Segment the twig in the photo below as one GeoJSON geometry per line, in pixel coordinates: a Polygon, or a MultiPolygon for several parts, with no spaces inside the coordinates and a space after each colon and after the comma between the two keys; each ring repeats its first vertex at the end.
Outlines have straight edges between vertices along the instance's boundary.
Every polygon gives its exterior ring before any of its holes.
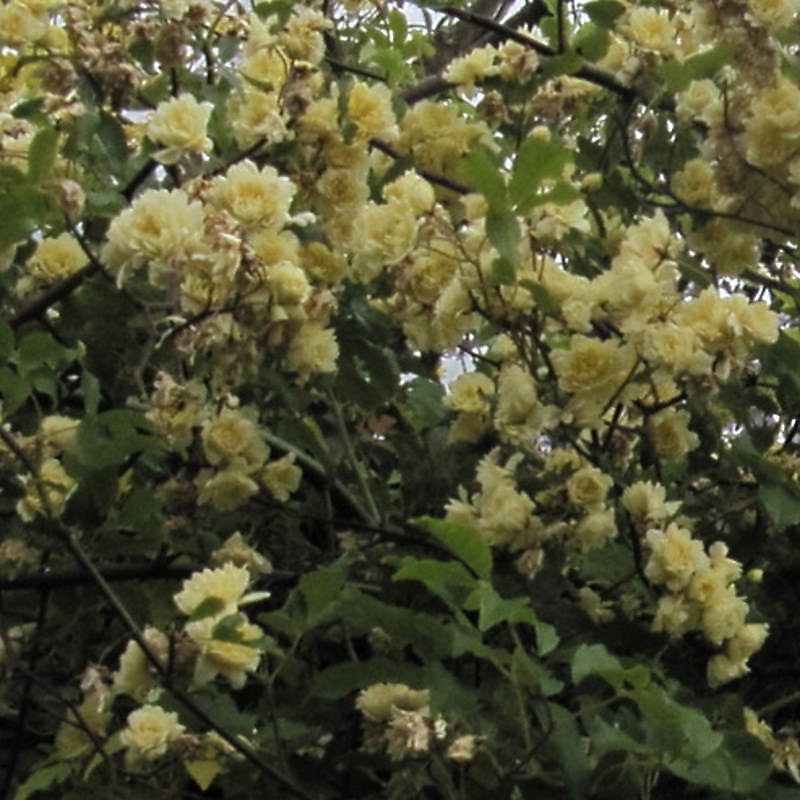
{"type": "Polygon", "coordinates": [[[634,404],[644,415],[648,416],[670,407],[677,405],[687,399],[688,395],[684,390],[667,400],[647,404],[640,400],[635,400],[634,404]]]}
{"type": "MultiPolygon", "coordinates": [[[[520,32],[502,23],[467,10],[452,6],[445,6],[437,9],[442,13],[471,23],[502,35],[507,39],[520,43],[546,56],[555,56],[559,53],[544,42],[529,35],[520,32]]],[[[628,101],[645,100],[637,90],[618,81],[613,74],[588,62],[584,61],[576,72],[575,76],[608,89],[628,101]]]]}
{"type": "Polygon", "coordinates": [[[400,98],[410,106],[420,101],[444,91],[451,87],[451,84],[439,75],[433,75],[427,77],[417,84],[406,88],[400,94],[400,98]]]}
{"type": "Polygon", "coordinates": [[[214,719],[187,694],[173,684],[167,668],[149,647],[136,623],[124,605],[85,551],[74,533],[57,525],[55,532],[77,563],[90,575],[117,617],[125,626],[161,679],[163,686],[183,705],[203,722],[218,733],[245,759],[288,789],[294,794],[304,800],[314,800],[313,796],[309,794],[291,778],[280,773],[249,745],[214,719]]]}
{"type": "MultiPolygon", "coordinates": [[[[415,171],[422,177],[431,183],[438,185],[460,194],[467,194],[473,190],[464,184],[454,180],[420,167],[414,167],[415,171]]],[[[386,142],[380,139],[373,138],[369,140],[371,146],[391,157],[398,160],[404,158],[404,154],[397,151],[386,142]]]]}
{"type": "Polygon", "coordinates": [[[150,157],[142,166],[123,189],[120,193],[129,202],[131,201],[138,188],[144,183],[157,166],[157,162],[150,157]]]}
{"type": "MultiPolygon", "coordinates": [[[[399,98],[411,105],[448,89],[451,85],[439,75],[428,75],[419,83],[402,90],[399,98]]],[[[540,0],[524,3],[524,7],[505,22],[506,28],[515,29],[529,25],[534,25],[550,13],[545,3],[540,0]]],[[[468,42],[468,47],[459,47],[451,57],[455,57],[464,53],[472,47],[478,47],[488,44],[500,44],[507,38],[504,34],[494,31],[490,31],[475,42],[468,42]]]]}
{"type": "MultiPolygon", "coordinates": [[[[776,232],[788,237],[795,237],[795,231],[772,223],[733,213],[695,206],[687,203],[674,193],[669,186],[657,186],[642,175],[634,160],[629,141],[626,123],[619,119],[615,119],[620,131],[627,164],[634,178],[646,191],[663,195],[669,198],[671,202],[645,200],[650,204],[655,205],[671,213],[687,213],[699,216],[715,217],[729,220],[755,227],[759,227],[776,232]]],[[[780,290],[789,293],[785,287],[780,290]]]]}
{"type": "Polygon", "coordinates": [[[763,717],[789,705],[793,705],[800,702],[800,690],[793,692],[767,704],[758,709],[757,713],[759,717],[763,717]]]}
{"type": "Polygon", "coordinates": [[[373,525],[375,520],[369,512],[341,481],[331,476],[322,464],[302,450],[289,442],[271,433],[265,433],[264,438],[267,443],[286,453],[293,453],[300,464],[319,478],[329,484],[365,524],[373,525]]]}
{"type": "Polygon", "coordinates": [[[266,139],[262,137],[248,147],[235,154],[230,158],[207,173],[207,177],[214,177],[223,174],[229,167],[246,159],[253,155],[266,143],[266,139]]]}
{"type": "MultiPolygon", "coordinates": [[[[124,566],[97,566],[105,581],[112,582],[135,580],[175,580],[187,578],[205,567],[201,564],[147,564],[124,566]]],[[[55,589],[65,587],[90,583],[94,580],[83,571],[70,571],[62,570],[8,578],[0,579],[0,591],[18,591],[51,588],[55,589]]],[[[286,571],[274,571],[264,576],[264,580],[271,584],[292,582],[296,579],[296,574],[286,571]]]]}
{"type": "Polygon", "coordinates": [[[31,700],[31,691],[33,684],[33,676],[39,656],[43,626],[46,620],[49,598],[49,591],[45,590],[40,596],[33,642],[30,657],[30,669],[26,675],[21,694],[20,700],[19,713],[16,721],[13,747],[6,768],[6,772],[0,797],[5,798],[9,797],[19,759],[23,746],[25,728],[27,723],[31,700]]]}
{"type": "Polygon", "coordinates": [[[325,61],[337,72],[345,72],[376,80],[384,83],[388,82],[386,76],[363,68],[341,62],[331,56],[326,56],[325,61]]]}
{"type": "Polygon", "coordinates": [[[17,329],[25,323],[38,317],[53,305],[69,296],[83,281],[101,270],[99,264],[90,262],[89,264],[45,290],[33,300],[10,318],[9,323],[12,329],[17,329]]]}
{"type": "Polygon", "coordinates": [[[557,0],[556,5],[556,17],[557,39],[557,45],[558,53],[561,54],[566,51],[566,26],[564,0],[557,0]]]}
{"type": "Polygon", "coordinates": [[[372,494],[367,480],[362,470],[353,445],[352,440],[347,429],[341,406],[333,392],[329,391],[328,396],[334,415],[335,424],[345,447],[348,459],[361,489],[361,492],[369,507],[370,519],[374,524],[381,525],[381,516],[372,494]]]}
{"type": "MultiPolygon", "coordinates": [[[[40,316],[49,308],[67,297],[87,279],[102,269],[101,265],[82,239],[78,238],[79,243],[91,261],[88,265],[46,289],[18,312],[9,320],[9,324],[14,330],[27,322],[40,316]]],[[[129,203],[139,187],[149,176],[158,164],[153,158],[147,160],[120,193],[129,203]]]]}
{"type": "Polygon", "coordinates": [[[50,505],[41,481],[31,460],[9,432],[0,427],[0,437],[22,464],[33,476],[41,498],[42,506],[51,525],[50,533],[62,544],[76,562],[94,582],[118,619],[128,631],[158,675],[164,688],[177,700],[206,725],[215,731],[249,762],[271,777],[302,800],[316,800],[316,798],[300,786],[290,777],[281,773],[247,743],[213,718],[186,693],[173,684],[170,672],[159,657],[150,648],[135,620],[85,550],[75,532],[60,524],[50,505]]]}

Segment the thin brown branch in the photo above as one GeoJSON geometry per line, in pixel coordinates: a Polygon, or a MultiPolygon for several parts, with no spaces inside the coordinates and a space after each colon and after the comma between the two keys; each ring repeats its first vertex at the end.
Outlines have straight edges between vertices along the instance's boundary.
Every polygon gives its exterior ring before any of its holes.
{"type": "MultiPolygon", "coordinates": [[[[514,29],[507,25],[467,10],[451,6],[445,6],[438,9],[441,13],[452,16],[501,35],[506,39],[517,42],[536,51],[545,56],[555,56],[559,53],[546,43],[534,37],[514,29]]],[[[646,100],[637,90],[622,83],[611,73],[584,60],[574,76],[603,87],[613,92],[628,101],[646,100]]]]}
{"type": "MultiPolygon", "coordinates": [[[[38,598],[39,603],[30,656],[30,668],[24,682],[20,700],[19,713],[16,721],[13,747],[8,759],[3,787],[0,796],[9,797],[14,778],[22,751],[25,731],[32,701],[33,678],[41,650],[43,628],[46,620],[50,594],[46,589],[38,598]]],[[[13,654],[15,649],[6,647],[7,652],[13,654]]]]}
{"type": "MultiPolygon", "coordinates": [[[[665,213],[687,213],[697,216],[714,217],[740,223],[747,226],[758,227],[792,238],[796,232],[790,229],[776,224],[730,212],[721,211],[697,206],[687,203],[674,193],[668,185],[660,186],[647,179],[638,168],[631,149],[626,123],[618,119],[616,121],[621,134],[626,163],[635,179],[646,192],[666,196],[670,201],[658,201],[642,198],[645,202],[663,209],[665,213]]],[[[787,291],[784,287],[781,291],[787,291]]]]}
{"type": "Polygon", "coordinates": [[[46,513],[50,535],[61,544],[87,576],[98,588],[116,617],[125,627],[159,677],[163,686],[174,698],[211,729],[215,731],[244,758],[295,796],[305,800],[316,800],[315,796],[298,784],[292,777],[281,773],[249,744],[211,716],[182,689],[174,685],[170,670],[148,645],[138,624],[84,548],[79,535],[73,530],[62,525],[53,512],[33,462],[19,445],[12,434],[0,427],[0,437],[26,469],[32,473],[41,497],[42,507],[46,513]]]}
{"type": "Polygon", "coordinates": [[[646,416],[651,415],[663,410],[679,404],[688,398],[686,391],[681,392],[667,400],[649,404],[645,403],[640,400],[635,400],[634,403],[639,410],[646,416]]]}
{"type": "Polygon", "coordinates": [[[120,193],[130,202],[135,194],[138,188],[143,184],[156,168],[157,162],[151,158],[146,161],[130,180],[120,193]]]}
{"type": "Polygon", "coordinates": [[[412,105],[420,101],[444,91],[450,88],[451,84],[439,75],[433,75],[425,78],[419,83],[402,90],[400,97],[405,103],[412,105]]]}
{"type": "MultiPolygon", "coordinates": [[[[121,566],[98,566],[98,570],[106,581],[113,582],[132,580],[142,581],[155,580],[177,580],[184,579],[203,569],[204,565],[190,564],[144,564],[121,566]]],[[[62,570],[0,579],[0,591],[14,591],[64,587],[92,583],[94,579],[84,571],[62,570]]],[[[267,574],[264,579],[271,584],[292,582],[296,577],[294,573],[278,571],[267,574]]]]}
{"type": "MultiPolygon", "coordinates": [[[[400,98],[405,102],[410,105],[447,90],[452,85],[438,74],[431,74],[418,83],[401,91],[400,98]]],[[[521,27],[534,25],[550,13],[545,3],[540,0],[535,0],[525,4],[523,8],[505,21],[505,26],[510,29],[517,29],[521,27]]],[[[474,47],[479,47],[489,44],[499,45],[508,38],[503,34],[493,31],[488,31],[476,41],[456,38],[458,46],[453,52],[437,59],[436,69],[443,67],[449,60],[463,54],[474,47]]]]}
{"type": "Polygon", "coordinates": [[[330,56],[326,56],[325,60],[332,68],[336,72],[344,72],[354,74],[359,76],[373,79],[385,83],[387,80],[386,76],[369,70],[342,62],[330,56]]]}
{"type": "MultiPolygon", "coordinates": [[[[88,265],[44,290],[12,317],[9,321],[10,326],[14,329],[42,315],[46,310],[67,297],[87,279],[102,269],[101,265],[82,238],[77,239],[91,261],[88,265]]],[[[120,193],[130,202],[137,189],[150,175],[158,164],[152,159],[148,159],[120,193]]],[[[73,225],[73,235],[75,230],[73,225]]]]}
{"type": "MultiPolygon", "coordinates": [[[[454,180],[420,167],[414,167],[415,171],[422,177],[431,183],[438,185],[460,194],[469,194],[473,189],[458,181],[454,180]]],[[[393,148],[390,144],[380,139],[372,138],[369,142],[372,147],[395,159],[401,159],[405,156],[393,148]]]]}
{"type": "Polygon", "coordinates": [[[565,53],[567,48],[566,35],[566,12],[564,0],[557,0],[556,5],[557,48],[559,53],[565,53]]]}
{"type": "Polygon", "coordinates": [[[225,173],[229,167],[246,159],[258,152],[266,143],[266,139],[262,137],[248,147],[240,151],[207,173],[207,177],[214,177],[225,173]]]}
{"type": "Polygon", "coordinates": [[[10,318],[9,324],[13,330],[43,314],[46,310],[67,297],[86,279],[97,273],[100,269],[100,264],[90,262],[88,265],[49,287],[36,297],[10,318]]]}

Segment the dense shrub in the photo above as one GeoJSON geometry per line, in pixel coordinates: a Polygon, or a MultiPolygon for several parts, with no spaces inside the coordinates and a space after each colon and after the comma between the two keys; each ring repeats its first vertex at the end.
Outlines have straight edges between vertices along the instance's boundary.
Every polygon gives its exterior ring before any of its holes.
{"type": "Polygon", "coordinates": [[[0,748],[5,797],[113,798],[493,798],[800,798],[800,749],[794,728],[798,659],[800,341],[797,227],[800,222],[800,25],[796,0],[474,2],[473,7],[376,0],[243,3],[212,0],[13,0],[0,6],[0,354],[0,514],[0,748]]]}

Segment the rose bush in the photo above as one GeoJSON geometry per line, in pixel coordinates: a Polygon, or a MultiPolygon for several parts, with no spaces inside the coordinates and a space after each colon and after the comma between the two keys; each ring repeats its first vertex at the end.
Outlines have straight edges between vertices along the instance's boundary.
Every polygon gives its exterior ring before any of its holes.
{"type": "Polygon", "coordinates": [[[11,0],[0,7],[0,514],[0,764],[3,797],[116,798],[439,798],[800,798],[800,744],[796,732],[800,485],[800,278],[796,232],[800,223],[800,6],[793,0],[617,1],[446,4],[381,0],[241,3],[210,0],[11,0]]]}

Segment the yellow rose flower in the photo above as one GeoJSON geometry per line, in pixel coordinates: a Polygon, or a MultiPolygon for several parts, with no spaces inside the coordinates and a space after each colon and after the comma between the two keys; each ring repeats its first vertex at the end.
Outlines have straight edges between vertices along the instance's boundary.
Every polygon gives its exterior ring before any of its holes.
{"type": "Polygon", "coordinates": [[[428,707],[430,700],[430,694],[428,690],[414,690],[404,684],[390,683],[378,683],[370,686],[360,692],[356,702],[356,708],[371,722],[385,722],[391,717],[393,709],[398,709],[404,711],[418,711],[428,707]]]}
{"type": "Polygon", "coordinates": [[[290,453],[281,458],[266,465],[261,472],[261,481],[273,497],[280,502],[286,502],[291,494],[299,489],[302,479],[302,469],[294,464],[296,454],[290,453]]]}
{"type": "Polygon", "coordinates": [[[228,211],[247,229],[256,228],[274,230],[282,228],[288,221],[289,210],[296,190],[291,180],[278,174],[273,167],[266,165],[260,170],[249,159],[230,167],[225,175],[214,180],[208,195],[212,203],[228,211]]]}
{"type": "Polygon", "coordinates": [[[199,103],[192,94],[184,93],[177,97],[160,103],[147,124],[147,135],[154,142],[164,147],[153,155],[160,163],[173,164],[186,152],[204,153],[210,150],[213,144],[206,132],[213,106],[207,102],[199,103]]]}
{"type": "Polygon", "coordinates": [[[388,87],[383,84],[369,85],[357,80],[349,92],[347,103],[347,115],[357,128],[357,138],[363,141],[375,137],[387,139],[392,139],[396,137],[397,131],[396,119],[392,107],[392,98],[388,87]]]}
{"type": "Polygon", "coordinates": [[[145,705],[132,712],[127,719],[127,726],[121,731],[120,740],[126,751],[126,763],[131,764],[141,761],[152,761],[165,755],[171,744],[184,733],[185,727],[179,723],[177,713],[168,712],[157,706],[145,705]]]}
{"type": "Polygon", "coordinates": [[[203,424],[201,436],[204,454],[209,463],[215,466],[237,462],[239,467],[248,473],[258,470],[268,458],[269,450],[256,423],[236,409],[226,407],[222,409],[218,415],[203,424]]]}
{"type": "Polygon", "coordinates": [[[247,569],[227,562],[221,567],[214,569],[207,568],[194,574],[183,582],[181,591],[173,597],[175,604],[182,613],[190,616],[198,606],[212,596],[223,602],[224,608],[217,614],[229,614],[236,611],[249,586],[250,575],[247,569]]]}

